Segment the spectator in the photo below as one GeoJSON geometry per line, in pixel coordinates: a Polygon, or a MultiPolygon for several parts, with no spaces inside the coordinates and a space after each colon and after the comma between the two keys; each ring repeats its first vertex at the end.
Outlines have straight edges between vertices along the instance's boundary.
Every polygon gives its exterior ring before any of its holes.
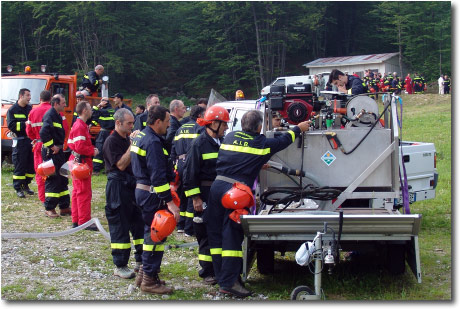
{"type": "MultiPolygon", "coordinates": [[[[76,109],[78,117],[71,129],[69,134],[68,145],[72,152],[69,160],[87,164],[91,172],[93,168],[92,161],[92,157],[98,154],[98,150],[92,144],[87,121],[91,118],[92,112],[91,105],[86,101],[82,101],[77,104],[76,109]]],[[[91,181],[91,177],[84,179],[78,179],[74,177],[72,179],[73,188],[72,193],[72,227],[74,228],[85,223],[91,219],[91,200],[92,196],[91,181]]],[[[98,231],[97,227],[93,224],[85,228],[88,230],[98,231]]]]}
{"type": "Polygon", "coordinates": [[[413,94],[412,80],[410,74],[411,73],[408,73],[405,79],[405,84],[406,92],[409,94],[413,94]]]}
{"type": "Polygon", "coordinates": [[[100,86],[102,83],[102,75],[104,71],[104,67],[101,65],[97,65],[94,70],[89,72],[85,75],[84,75],[81,86],[83,89],[82,88],[82,93],[87,96],[91,96],[96,97],[98,96],[98,90],[100,86]]]}
{"type": "Polygon", "coordinates": [[[281,127],[281,116],[279,112],[273,112],[272,115],[272,126],[273,128],[277,128],[281,127]]]}
{"type": "Polygon", "coordinates": [[[367,91],[367,87],[361,79],[354,76],[349,76],[336,69],[333,69],[329,77],[329,83],[336,86],[340,89],[343,87],[347,90],[351,90],[351,94],[356,95],[368,92],[367,91]]]}
{"type": "MultiPolygon", "coordinates": [[[[207,108],[207,101],[209,101],[205,98],[201,98],[194,104],[197,105],[198,105],[202,107],[206,110],[207,108]]],[[[180,122],[180,125],[182,125],[189,122],[190,120],[190,116],[186,116],[188,117],[184,117],[180,122]]]]}
{"type": "Polygon", "coordinates": [[[439,92],[438,92],[440,95],[444,94],[444,80],[443,75],[441,75],[438,80],[438,84],[439,92]]]}
{"type": "Polygon", "coordinates": [[[114,116],[115,122],[115,128],[113,132],[106,140],[103,147],[105,166],[107,172],[106,201],[105,211],[109,227],[113,262],[116,267],[114,271],[114,275],[125,279],[129,279],[135,276],[134,272],[140,269],[142,262],[142,247],[144,235],[143,223],[141,209],[137,206],[135,198],[135,191],[136,181],[134,177],[131,164],[130,145],[130,136],[134,123],[134,118],[131,112],[125,108],[121,108],[115,112],[114,116]],[[133,271],[127,267],[131,250],[130,233],[131,233],[135,250],[136,267],[133,271]]]}
{"type": "MultiPolygon", "coordinates": [[[[78,116],[77,112],[76,111],[76,106],[77,106],[79,102],[83,101],[85,96],[84,95],[81,91],[77,91],[76,94],[76,101],[75,108],[73,113],[73,117],[71,127],[72,127],[76,120],[78,116]]],[[[91,119],[88,119],[88,123],[86,124],[90,125],[91,123],[91,119]]]]}
{"type": "Polygon", "coordinates": [[[143,105],[138,105],[135,110],[136,115],[135,113],[135,115],[136,117],[145,112],[145,106],[143,105]]]}
{"type": "Polygon", "coordinates": [[[114,104],[114,108],[115,112],[119,109],[121,108],[125,108],[129,110],[133,115],[134,117],[134,113],[133,113],[131,108],[125,104],[123,102],[123,96],[121,93],[117,93],[113,96],[112,96],[114,104]]]}
{"type": "Polygon", "coordinates": [[[29,104],[31,97],[30,89],[22,88],[19,92],[17,102],[8,109],[7,114],[7,125],[12,135],[12,160],[14,165],[13,180],[13,186],[19,198],[25,198],[24,192],[32,196],[35,193],[28,187],[34,176],[33,154],[32,151],[31,141],[27,135],[26,130],[26,124],[28,121],[29,114],[32,108],[29,104]]]}
{"type": "MultiPolygon", "coordinates": [[[[184,103],[180,100],[175,99],[170,102],[169,110],[170,112],[170,125],[168,129],[167,128],[166,141],[166,145],[168,153],[171,153],[172,143],[177,130],[181,125],[179,120],[184,116],[186,109],[184,103]]],[[[175,158],[171,157],[171,160],[175,161],[175,158]]]]}

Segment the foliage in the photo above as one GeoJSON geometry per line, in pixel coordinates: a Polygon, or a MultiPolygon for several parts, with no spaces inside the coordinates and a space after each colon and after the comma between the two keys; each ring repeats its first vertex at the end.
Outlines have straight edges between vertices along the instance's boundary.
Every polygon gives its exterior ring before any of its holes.
{"type": "Polygon", "coordinates": [[[440,72],[451,75],[451,4],[447,1],[399,2],[333,2],[293,1],[289,2],[203,1],[169,1],[37,1],[5,1],[1,3],[2,13],[2,64],[13,64],[17,69],[27,64],[37,68],[41,64],[46,64],[51,71],[85,74],[97,64],[103,64],[110,79],[112,89],[127,93],[158,93],[162,96],[171,97],[179,93],[189,97],[206,97],[212,87],[230,99],[237,89],[243,89],[247,97],[256,97],[261,88],[278,76],[306,74],[302,64],[323,57],[394,52],[401,48],[403,60],[415,71],[423,73],[427,80],[436,80],[440,72]]]}

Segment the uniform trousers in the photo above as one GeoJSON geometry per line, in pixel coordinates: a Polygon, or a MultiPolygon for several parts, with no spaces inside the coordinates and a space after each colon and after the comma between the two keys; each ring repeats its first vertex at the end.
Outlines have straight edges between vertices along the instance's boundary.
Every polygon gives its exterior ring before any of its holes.
{"type": "Polygon", "coordinates": [[[14,165],[13,180],[13,186],[16,191],[22,190],[24,186],[28,186],[31,182],[34,176],[35,172],[34,173],[33,156],[31,142],[29,138],[25,137],[26,138],[15,139],[13,140],[12,155],[12,161],[14,165]]]}
{"type": "Polygon", "coordinates": [[[91,219],[91,200],[92,196],[91,183],[91,177],[83,180],[79,180],[74,177],[72,179],[73,188],[71,201],[72,201],[71,217],[72,215],[72,222],[81,225],[85,223],[91,219]]]}
{"type": "MultiPolygon", "coordinates": [[[[178,193],[181,201],[180,206],[180,219],[177,225],[179,229],[183,229],[186,234],[190,235],[194,235],[193,219],[194,213],[193,204],[190,205],[188,202],[189,198],[186,197],[184,191],[182,184],[178,189],[178,193]]],[[[179,158],[177,165],[177,170],[179,174],[180,179],[183,179],[183,175],[185,160],[179,158]]]]}
{"type": "Polygon", "coordinates": [[[64,163],[66,163],[67,155],[61,150],[56,154],[52,154],[52,150],[46,147],[42,147],[42,158],[44,162],[49,161],[47,160],[52,159],[56,170],[55,174],[46,178],[45,183],[45,200],[44,204],[46,210],[51,210],[55,209],[59,205],[59,209],[65,209],[70,207],[70,196],[68,188],[68,179],[65,177],[59,174],[59,170],[64,163]]]}
{"type": "Polygon", "coordinates": [[[229,218],[229,214],[233,213],[233,209],[227,209],[222,206],[221,201],[223,195],[232,187],[231,183],[226,182],[219,180],[213,182],[210,190],[211,192],[208,202],[208,206],[204,216],[204,220],[206,224],[210,250],[215,276],[221,288],[230,288],[238,279],[242,271],[242,243],[244,234],[240,224],[238,224],[229,218]]]}
{"type": "MultiPolygon", "coordinates": [[[[41,155],[42,147],[43,142],[38,142],[34,145],[33,149],[34,161],[34,167],[35,171],[37,170],[39,163],[40,165],[43,161],[42,154],[41,155]]],[[[38,195],[39,199],[43,204],[45,201],[45,182],[44,178],[40,175],[36,173],[36,175],[35,175],[38,191],[38,195]]]]}
{"type": "Polygon", "coordinates": [[[110,130],[106,130],[101,128],[101,129],[97,137],[95,142],[95,146],[98,150],[99,152],[93,159],[93,166],[94,172],[98,172],[104,168],[103,147],[105,141],[110,134],[111,132],[110,130]]]}

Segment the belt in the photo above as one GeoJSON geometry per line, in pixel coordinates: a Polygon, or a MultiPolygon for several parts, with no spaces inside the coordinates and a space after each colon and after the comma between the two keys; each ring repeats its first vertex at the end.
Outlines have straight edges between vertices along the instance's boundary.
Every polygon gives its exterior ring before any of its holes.
{"type": "Polygon", "coordinates": [[[112,129],[108,129],[102,128],[99,130],[104,131],[112,131],[112,129]]]}
{"type": "Polygon", "coordinates": [[[202,180],[204,181],[201,181],[201,186],[205,187],[209,187],[212,186],[213,181],[206,180],[202,180]]]}
{"type": "Polygon", "coordinates": [[[81,158],[79,159],[84,159],[88,156],[82,155],[72,150],[71,153],[72,155],[78,159],[81,158]]]}
{"type": "Polygon", "coordinates": [[[12,140],[21,140],[27,138],[23,136],[19,136],[21,137],[13,137],[12,140]]]}
{"type": "Polygon", "coordinates": [[[156,191],[155,191],[153,186],[146,185],[138,183],[136,185],[136,189],[138,189],[150,192],[151,193],[156,193],[156,191]]]}
{"type": "Polygon", "coordinates": [[[248,185],[242,181],[239,181],[229,177],[220,175],[217,175],[215,180],[219,180],[227,182],[233,184],[237,182],[244,183],[242,184],[248,185]]]}

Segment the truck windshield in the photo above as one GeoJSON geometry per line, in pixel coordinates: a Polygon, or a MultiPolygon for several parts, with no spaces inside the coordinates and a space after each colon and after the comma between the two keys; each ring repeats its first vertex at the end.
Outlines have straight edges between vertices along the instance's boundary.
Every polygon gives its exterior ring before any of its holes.
{"type": "Polygon", "coordinates": [[[45,89],[47,81],[45,79],[21,78],[7,78],[3,77],[1,80],[1,99],[2,103],[15,103],[18,98],[19,90],[23,88],[29,89],[31,93],[31,99],[30,104],[39,104],[40,102],[39,98],[41,92],[45,89]]]}

